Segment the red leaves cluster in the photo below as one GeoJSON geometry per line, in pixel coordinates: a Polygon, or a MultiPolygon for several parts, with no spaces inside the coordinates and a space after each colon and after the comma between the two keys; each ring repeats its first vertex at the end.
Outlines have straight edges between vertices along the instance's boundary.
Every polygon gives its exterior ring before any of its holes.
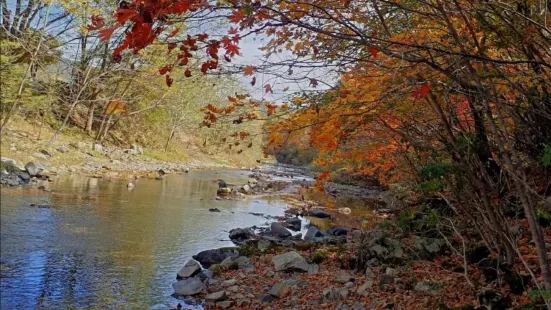
{"type": "MultiPolygon", "coordinates": [[[[115,49],[113,53],[113,62],[119,62],[122,58],[122,52],[127,49],[135,53],[150,45],[166,28],[165,24],[170,24],[169,18],[173,15],[180,15],[210,6],[209,2],[202,0],[188,0],[170,1],[143,0],[127,2],[114,13],[115,26],[103,29],[106,23],[101,16],[93,16],[88,29],[93,31],[98,30],[100,40],[108,41],[117,29],[130,25],[130,29],[124,33],[124,39],[115,49]]],[[[230,62],[232,57],[240,54],[238,45],[240,40],[237,29],[231,28],[228,36],[224,36],[221,40],[211,40],[207,42],[209,35],[204,33],[193,36],[188,35],[186,40],[181,41],[180,49],[183,53],[178,54],[178,64],[182,66],[187,65],[189,59],[193,55],[189,52],[198,51],[197,41],[206,44],[206,52],[211,59],[201,65],[201,71],[205,74],[210,70],[218,68],[219,49],[224,48],[225,52],[224,57],[226,61],[230,62]]],[[[241,8],[234,17],[236,23],[245,16],[241,8]]],[[[181,29],[176,28],[166,36],[167,40],[176,36],[181,29]]],[[[168,51],[170,52],[178,46],[176,42],[168,42],[168,51]]],[[[191,76],[191,72],[186,70],[186,77],[191,76]]]]}

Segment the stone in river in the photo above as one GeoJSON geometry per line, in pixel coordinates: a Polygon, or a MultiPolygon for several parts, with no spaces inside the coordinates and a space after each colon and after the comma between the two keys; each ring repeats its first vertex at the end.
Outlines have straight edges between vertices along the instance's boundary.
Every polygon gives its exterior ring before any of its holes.
{"type": "Polygon", "coordinates": [[[291,232],[284,227],[279,223],[277,222],[273,222],[270,227],[271,232],[274,237],[285,238],[291,237],[292,236],[291,232]]]}
{"type": "Polygon", "coordinates": [[[201,267],[198,262],[192,259],[191,259],[178,271],[177,276],[179,278],[186,278],[194,276],[200,272],[201,271],[201,267]]]}
{"type": "Polygon", "coordinates": [[[208,268],[212,265],[216,264],[220,264],[225,258],[230,257],[236,258],[240,255],[236,251],[237,248],[222,248],[218,249],[205,250],[193,256],[193,258],[199,262],[204,268],[208,268]]]}
{"type": "Polygon", "coordinates": [[[183,280],[178,281],[172,284],[174,290],[174,294],[184,296],[188,296],[195,295],[200,293],[204,291],[204,286],[201,280],[197,277],[188,278],[183,280]]]}

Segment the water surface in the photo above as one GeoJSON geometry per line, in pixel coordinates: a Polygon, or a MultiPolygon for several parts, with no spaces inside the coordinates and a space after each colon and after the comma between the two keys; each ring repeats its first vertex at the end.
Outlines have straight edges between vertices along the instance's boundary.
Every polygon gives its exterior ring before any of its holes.
{"type": "Polygon", "coordinates": [[[1,188],[0,309],[144,309],[160,303],[173,306],[178,302],[171,297],[175,273],[193,255],[202,250],[232,245],[227,232],[232,228],[266,224],[265,219],[248,213],[253,212],[282,216],[284,203],[276,198],[251,199],[236,201],[214,201],[217,184],[211,181],[220,177],[230,183],[241,184],[246,181],[247,172],[229,171],[194,171],[184,175],[168,175],[161,181],[138,179],[134,190],[128,191],[126,180],[110,180],[71,176],[59,177],[49,185],[52,192],[48,193],[32,188],[1,188]],[[215,206],[223,212],[213,214],[207,210],[215,206]],[[49,208],[30,207],[30,204],[52,206],[49,208]]]}

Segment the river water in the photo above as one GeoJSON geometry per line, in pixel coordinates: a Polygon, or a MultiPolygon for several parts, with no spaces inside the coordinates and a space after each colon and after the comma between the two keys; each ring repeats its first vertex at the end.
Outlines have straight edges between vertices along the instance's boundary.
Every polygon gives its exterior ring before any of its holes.
{"type": "Polygon", "coordinates": [[[46,192],[33,188],[1,188],[0,309],[146,309],[155,304],[175,305],[178,301],[171,296],[176,273],[192,255],[206,249],[232,245],[227,236],[231,228],[266,224],[266,219],[248,213],[253,212],[276,216],[283,215],[284,202],[276,198],[256,198],[234,201],[215,201],[217,184],[211,180],[220,178],[235,184],[246,182],[248,171],[214,171],[204,170],[182,175],[167,175],[163,181],[138,179],[134,190],[128,191],[126,180],[95,179],[79,176],[59,176],[48,186],[53,192],[46,192]],[[207,210],[215,206],[223,212],[213,214],[207,210]],[[32,208],[31,204],[50,206],[32,208]]]}

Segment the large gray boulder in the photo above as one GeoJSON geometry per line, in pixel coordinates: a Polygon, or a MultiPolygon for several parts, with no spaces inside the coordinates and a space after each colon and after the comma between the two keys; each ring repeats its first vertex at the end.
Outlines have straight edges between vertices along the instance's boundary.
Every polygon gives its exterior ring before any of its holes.
{"type": "Polygon", "coordinates": [[[230,257],[236,258],[240,255],[237,252],[237,248],[222,248],[218,249],[215,249],[203,251],[193,256],[193,258],[201,264],[204,268],[208,268],[215,264],[220,264],[225,258],[230,257]]]}
{"type": "Polygon", "coordinates": [[[201,268],[200,264],[196,261],[192,259],[191,259],[177,272],[177,276],[180,278],[186,278],[194,276],[200,272],[201,268]]]}
{"type": "Polygon", "coordinates": [[[254,231],[250,228],[236,228],[231,230],[230,229],[229,236],[230,240],[235,241],[239,241],[239,242],[250,239],[251,238],[255,236],[255,235],[254,231]]]}
{"type": "Polygon", "coordinates": [[[43,167],[33,162],[30,162],[25,165],[25,170],[27,171],[30,176],[34,176],[38,175],[43,171],[43,167]]]}
{"type": "Polygon", "coordinates": [[[301,219],[297,217],[292,217],[294,218],[290,218],[285,221],[285,225],[286,227],[295,231],[300,231],[301,227],[301,219]]]}
{"type": "Polygon", "coordinates": [[[200,293],[203,292],[204,288],[203,282],[197,277],[191,277],[193,278],[189,278],[182,280],[178,281],[172,284],[174,290],[174,294],[179,295],[186,296],[195,295],[200,293]]]}
{"type": "Polygon", "coordinates": [[[272,236],[282,238],[287,238],[292,236],[291,232],[284,227],[279,223],[277,222],[273,222],[270,227],[271,232],[272,236]]]}
{"type": "Polygon", "coordinates": [[[274,265],[275,271],[296,271],[307,272],[309,269],[309,265],[303,257],[293,250],[292,252],[288,252],[280,255],[278,255],[272,258],[272,262],[274,265]]]}

